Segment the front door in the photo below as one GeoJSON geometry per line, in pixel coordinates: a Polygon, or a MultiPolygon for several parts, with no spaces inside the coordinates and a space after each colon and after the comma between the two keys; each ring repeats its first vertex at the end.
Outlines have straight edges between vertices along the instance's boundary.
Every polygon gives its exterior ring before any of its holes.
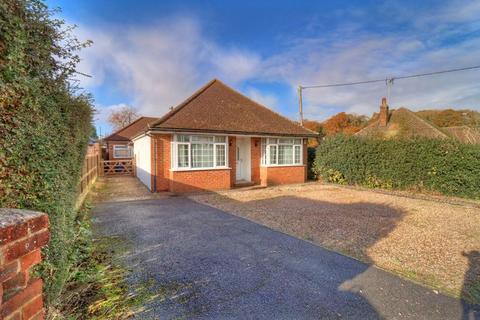
{"type": "Polygon", "coordinates": [[[237,137],[236,141],[236,180],[241,181],[250,182],[251,178],[250,159],[250,138],[243,138],[237,137]]]}

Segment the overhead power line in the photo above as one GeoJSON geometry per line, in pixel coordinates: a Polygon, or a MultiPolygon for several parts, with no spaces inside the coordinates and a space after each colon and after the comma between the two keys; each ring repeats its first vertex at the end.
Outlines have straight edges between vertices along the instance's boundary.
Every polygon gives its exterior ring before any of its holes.
{"type": "Polygon", "coordinates": [[[462,71],[477,69],[480,69],[480,65],[475,66],[460,68],[445,70],[426,73],[416,74],[403,76],[389,77],[383,79],[379,79],[360,81],[355,82],[337,83],[332,84],[314,85],[304,86],[300,85],[299,87],[303,89],[318,88],[336,87],[343,86],[349,86],[354,85],[374,83],[390,81],[401,79],[405,79],[412,78],[428,76],[447,73],[462,71]]]}
{"type": "Polygon", "coordinates": [[[475,66],[465,67],[424,73],[392,77],[387,77],[383,79],[364,80],[360,81],[353,82],[337,83],[317,85],[309,85],[305,86],[301,85],[298,86],[299,102],[299,106],[300,124],[303,125],[303,112],[302,91],[306,89],[337,87],[349,86],[367,84],[383,82],[387,85],[387,96],[389,96],[391,88],[395,80],[415,78],[442,74],[456,72],[472,70],[476,69],[480,69],[480,64],[475,66]]]}

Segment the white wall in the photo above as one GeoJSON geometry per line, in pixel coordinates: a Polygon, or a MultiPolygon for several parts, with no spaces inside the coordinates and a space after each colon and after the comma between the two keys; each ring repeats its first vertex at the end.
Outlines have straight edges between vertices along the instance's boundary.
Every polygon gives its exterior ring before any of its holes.
{"type": "Polygon", "coordinates": [[[136,163],[136,175],[142,183],[146,185],[149,190],[151,190],[151,139],[148,135],[143,137],[135,140],[134,143],[134,152],[136,163]]]}

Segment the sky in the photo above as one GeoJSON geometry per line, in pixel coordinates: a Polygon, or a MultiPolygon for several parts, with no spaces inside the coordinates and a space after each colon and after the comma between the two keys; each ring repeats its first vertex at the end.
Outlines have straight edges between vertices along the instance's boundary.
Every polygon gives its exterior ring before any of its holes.
{"type": "MultiPolygon", "coordinates": [[[[142,116],[162,116],[170,107],[178,104],[211,79],[217,78],[262,104],[294,120],[298,120],[298,85],[316,85],[376,79],[480,65],[480,0],[427,1],[410,0],[396,1],[194,1],[58,0],[46,0],[47,6],[62,8],[58,15],[69,24],[78,25],[74,32],[80,40],[92,40],[94,44],[80,52],[81,60],[77,70],[92,77],[77,76],[83,89],[93,94],[97,111],[95,117],[97,132],[103,135],[112,131],[107,121],[110,112],[126,105],[134,107],[142,116]]],[[[391,109],[403,106],[415,110],[433,108],[480,109],[480,69],[431,77],[395,81],[388,98],[391,109]]],[[[304,118],[321,121],[341,111],[371,116],[377,110],[382,97],[386,95],[386,86],[383,82],[367,85],[303,90],[304,118]]]]}

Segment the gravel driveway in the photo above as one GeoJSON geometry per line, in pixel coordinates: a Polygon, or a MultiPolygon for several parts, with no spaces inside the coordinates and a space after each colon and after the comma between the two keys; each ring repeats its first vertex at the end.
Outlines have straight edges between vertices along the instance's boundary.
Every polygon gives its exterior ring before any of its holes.
{"type": "Polygon", "coordinates": [[[132,285],[148,282],[158,294],[157,298],[146,305],[144,311],[136,316],[140,319],[359,319],[375,319],[379,318],[398,319],[475,319],[474,308],[458,301],[358,261],[211,207],[197,203],[184,197],[166,197],[161,199],[100,203],[94,209],[94,218],[97,235],[120,237],[129,244],[129,252],[123,256],[123,262],[133,270],[129,280],[132,285]]]}

